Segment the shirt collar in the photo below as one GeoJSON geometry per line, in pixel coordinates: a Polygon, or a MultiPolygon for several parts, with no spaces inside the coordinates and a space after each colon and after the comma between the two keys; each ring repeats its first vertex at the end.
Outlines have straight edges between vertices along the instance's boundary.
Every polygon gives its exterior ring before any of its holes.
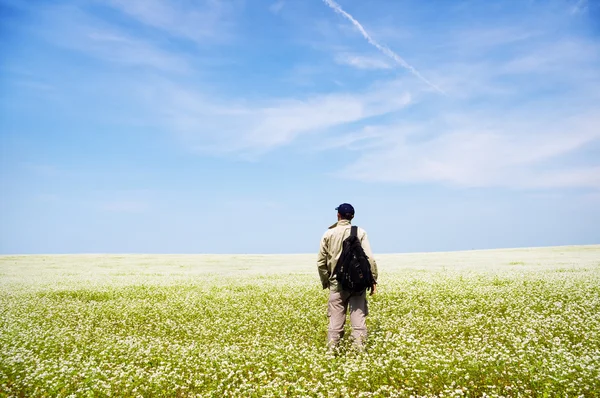
{"type": "Polygon", "coordinates": [[[348,220],[343,219],[330,226],[329,229],[333,228],[337,226],[344,226],[351,225],[351,222],[348,220]]]}

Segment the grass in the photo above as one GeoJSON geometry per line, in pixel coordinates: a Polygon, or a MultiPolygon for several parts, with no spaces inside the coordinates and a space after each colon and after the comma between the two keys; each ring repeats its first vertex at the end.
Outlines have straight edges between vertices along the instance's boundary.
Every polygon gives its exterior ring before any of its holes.
{"type": "Polygon", "coordinates": [[[344,343],[336,356],[325,350],[327,294],[319,288],[314,255],[274,256],[0,256],[0,396],[138,396],[265,397],[296,396],[349,397],[426,396],[465,397],[498,396],[597,396],[600,386],[600,246],[377,256],[381,272],[379,293],[370,299],[368,351],[360,354],[344,343]]]}

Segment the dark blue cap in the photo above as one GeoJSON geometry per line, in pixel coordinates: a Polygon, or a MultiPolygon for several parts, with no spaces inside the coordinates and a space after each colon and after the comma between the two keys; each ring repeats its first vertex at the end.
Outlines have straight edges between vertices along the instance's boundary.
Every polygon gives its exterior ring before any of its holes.
{"type": "Polygon", "coordinates": [[[354,215],[355,213],[353,206],[347,203],[344,203],[340,205],[334,210],[337,210],[339,214],[350,214],[354,215]]]}

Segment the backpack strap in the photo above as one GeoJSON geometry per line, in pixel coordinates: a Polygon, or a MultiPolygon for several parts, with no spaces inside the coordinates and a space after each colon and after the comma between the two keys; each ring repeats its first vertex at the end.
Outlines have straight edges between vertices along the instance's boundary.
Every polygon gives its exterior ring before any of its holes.
{"type": "Polygon", "coordinates": [[[358,228],[357,226],[352,226],[351,228],[351,232],[350,236],[357,236],[357,232],[358,228]]]}

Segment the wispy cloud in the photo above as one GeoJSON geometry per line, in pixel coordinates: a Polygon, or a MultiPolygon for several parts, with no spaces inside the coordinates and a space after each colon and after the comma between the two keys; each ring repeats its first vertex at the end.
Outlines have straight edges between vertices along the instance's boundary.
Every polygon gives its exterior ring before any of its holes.
{"type": "Polygon", "coordinates": [[[97,57],[110,62],[134,66],[148,66],[162,71],[179,72],[188,72],[190,68],[187,62],[183,57],[164,51],[160,50],[158,46],[129,37],[117,31],[95,30],[88,30],[84,35],[79,37],[76,41],[71,42],[78,50],[89,53],[97,57]]]}
{"type": "MultiPolygon", "coordinates": [[[[353,24],[368,42],[387,57],[369,55],[369,44],[354,52],[346,41],[327,45],[328,51],[318,50],[323,57],[302,59],[283,72],[295,71],[303,81],[266,89],[258,95],[251,93],[250,71],[241,78],[239,90],[221,90],[224,74],[214,81],[207,80],[188,61],[198,54],[198,46],[169,46],[171,41],[153,35],[143,38],[125,26],[113,25],[75,7],[53,7],[48,17],[54,24],[41,25],[44,34],[53,42],[122,67],[122,80],[113,82],[113,94],[124,104],[134,104],[128,114],[174,135],[189,150],[216,156],[256,158],[269,151],[297,143],[321,150],[354,150],[356,162],[347,166],[353,176],[362,180],[401,183],[438,183],[465,186],[555,187],[574,186],[596,186],[595,172],[599,164],[592,158],[579,163],[571,159],[597,143],[600,120],[594,117],[600,97],[600,76],[597,68],[599,44],[576,33],[561,35],[561,16],[553,14],[532,24],[529,17],[485,27],[448,29],[423,70],[444,88],[448,96],[435,95],[430,82],[390,49],[374,40],[361,24],[332,0],[322,1],[353,24]],[[389,69],[394,66],[389,59],[418,76],[418,80],[409,75],[389,81],[389,69]],[[366,71],[359,81],[346,65],[366,71]],[[140,66],[161,72],[139,75],[140,66]]],[[[174,17],[189,11],[187,3],[152,0],[146,10],[140,1],[111,0],[111,5],[142,24],[177,37],[201,42],[210,36],[201,31],[194,37],[187,19],[175,28],[174,17]]],[[[255,67],[271,71],[274,65],[259,63],[255,67]]],[[[195,18],[205,18],[204,8],[200,8],[195,18]]],[[[209,1],[201,4],[208,7],[222,7],[209,1]]],[[[335,36],[336,32],[329,30],[321,34],[335,36]]],[[[573,19],[567,12],[562,12],[562,18],[573,19]]]]}
{"type": "Polygon", "coordinates": [[[322,0],[337,13],[341,15],[350,21],[367,41],[385,55],[396,62],[397,64],[406,69],[422,81],[440,93],[445,93],[440,88],[428,80],[417,70],[396,53],[384,45],[380,44],[369,35],[361,24],[352,16],[341,8],[339,4],[332,0],[322,0]]]}
{"type": "MultiPolygon", "coordinates": [[[[384,85],[377,85],[362,93],[344,93],[315,95],[302,99],[284,98],[265,101],[261,104],[251,105],[242,101],[235,105],[209,101],[196,91],[167,84],[152,94],[152,101],[160,101],[163,120],[183,138],[186,142],[197,150],[214,153],[261,153],[288,144],[301,135],[323,133],[332,128],[367,119],[400,110],[411,102],[411,96],[396,84],[391,83],[384,85]]],[[[151,106],[158,106],[153,102],[151,106]]]]}
{"type": "Polygon", "coordinates": [[[364,181],[409,184],[438,184],[462,187],[503,187],[522,189],[554,189],[575,188],[600,189],[600,159],[597,155],[600,142],[600,119],[597,111],[600,98],[599,44],[572,27],[569,14],[537,4],[524,11],[541,16],[533,22],[529,14],[483,28],[462,28],[446,33],[427,72],[446,89],[448,97],[436,98],[425,96],[413,85],[409,89],[416,101],[410,112],[394,122],[369,122],[364,135],[350,128],[333,141],[332,148],[344,147],[358,152],[358,159],[339,175],[364,181]]]}
{"type": "Polygon", "coordinates": [[[381,131],[381,127],[367,126],[354,133],[347,133],[340,136],[334,136],[324,140],[320,140],[314,149],[317,151],[323,151],[335,149],[338,150],[342,149],[344,150],[363,151],[371,149],[379,149],[381,146],[381,140],[385,139],[389,130],[385,128],[381,131]]]}
{"type": "Polygon", "coordinates": [[[344,53],[342,54],[338,54],[335,59],[338,64],[347,65],[360,69],[390,69],[393,67],[387,62],[379,58],[353,54],[344,53]]]}
{"type": "Polygon", "coordinates": [[[426,139],[420,138],[424,132],[398,125],[391,125],[379,131],[385,136],[379,148],[364,152],[360,159],[341,174],[365,181],[376,181],[414,183],[438,183],[470,187],[495,186],[523,188],[587,187],[600,188],[600,165],[563,164],[557,167],[552,161],[562,159],[594,142],[600,142],[600,117],[591,113],[575,119],[561,121],[554,118],[547,120],[541,115],[536,115],[533,122],[523,124],[503,120],[499,117],[488,114],[486,118],[469,120],[464,115],[460,118],[450,118],[442,129],[449,132],[426,139]]]}
{"type": "Polygon", "coordinates": [[[172,36],[191,40],[201,44],[206,44],[208,39],[222,41],[230,38],[233,23],[232,16],[240,2],[238,1],[227,2],[215,0],[203,0],[199,2],[192,2],[177,0],[108,0],[108,4],[146,25],[159,29],[172,36]]]}
{"type": "Polygon", "coordinates": [[[81,52],[110,63],[126,66],[139,67],[148,67],[162,71],[171,72],[186,72],[190,70],[188,63],[184,56],[162,49],[158,42],[147,39],[141,39],[125,32],[123,29],[96,17],[80,8],[72,6],[49,6],[39,10],[41,23],[35,28],[40,36],[58,46],[81,52]]]}
{"type": "MultiPolygon", "coordinates": [[[[167,81],[147,82],[144,97],[150,114],[171,131],[191,150],[218,156],[252,158],[292,143],[302,137],[312,137],[311,146],[323,150],[353,150],[358,152],[357,161],[348,166],[346,175],[365,181],[446,184],[465,187],[496,186],[519,188],[598,187],[596,175],[598,164],[579,164],[571,159],[588,146],[598,141],[597,127],[600,123],[589,106],[597,96],[593,87],[600,87],[597,71],[590,67],[595,61],[595,45],[575,38],[555,39],[538,27],[529,30],[514,26],[493,26],[488,31],[480,28],[476,37],[461,31],[449,36],[442,53],[445,61],[427,69],[448,89],[449,97],[434,96],[416,80],[381,81],[359,91],[346,88],[342,91],[266,98],[250,102],[242,97],[208,98],[200,88],[186,87],[167,81]],[[559,95],[546,90],[567,85],[569,90],[559,95]],[[383,116],[390,116],[403,122],[388,123],[383,116]],[[412,112],[400,113],[410,103],[412,112]],[[559,110],[547,111],[558,106],[559,110]]],[[[361,68],[385,68],[385,60],[339,51],[335,62],[361,68]]]]}

